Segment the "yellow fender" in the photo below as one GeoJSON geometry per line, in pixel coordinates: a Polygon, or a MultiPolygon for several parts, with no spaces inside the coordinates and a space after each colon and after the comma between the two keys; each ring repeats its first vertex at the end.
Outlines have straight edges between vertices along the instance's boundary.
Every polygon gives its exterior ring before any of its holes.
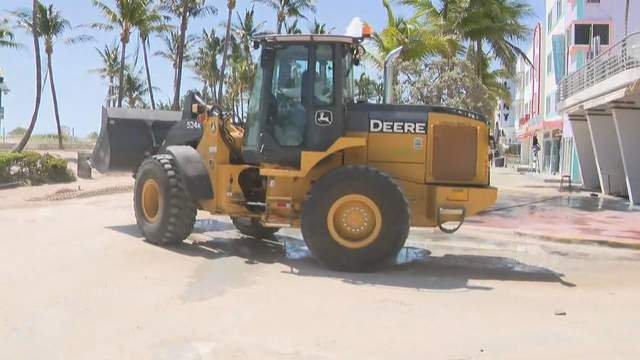
{"type": "Polygon", "coordinates": [[[328,149],[322,152],[308,151],[303,151],[301,157],[301,165],[300,169],[274,168],[261,168],[259,173],[263,176],[276,177],[296,177],[303,178],[321,161],[331,155],[346,149],[361,147],[366,146],[366,138],[362,137],[341,137],[328,149]]]}

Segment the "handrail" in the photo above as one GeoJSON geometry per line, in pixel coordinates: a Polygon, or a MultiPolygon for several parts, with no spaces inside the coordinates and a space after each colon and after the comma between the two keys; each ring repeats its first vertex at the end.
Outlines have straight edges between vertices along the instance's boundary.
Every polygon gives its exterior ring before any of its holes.
{"type": "MultiPolygon", "coordinates": [[[[611,77],[631,69],[640,68],[640,32],[635,32],[627,36],[604,50],[593,59],[589,61],[581,68],[576,71],[565,76],[559,83],[557,93],[557,102],[562,103],[572,96],[597,84],[602,82],[611,77]],[[631,57],[629,49],[633,49],[634,52],[631,57]]],[[[632,81],[637,79],[629,79],[632,81]]]]}

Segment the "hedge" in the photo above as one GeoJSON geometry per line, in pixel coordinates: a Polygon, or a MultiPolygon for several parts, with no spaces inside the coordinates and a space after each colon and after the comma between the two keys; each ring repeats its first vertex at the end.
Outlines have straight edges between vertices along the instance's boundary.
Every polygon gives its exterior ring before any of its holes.
{"type": "Polygon", "coordinates": [[[19,183],[36,185],[38,184],[68,182],[75,180],[74,175],[67,169],[67,161],[55,157],[49,154],[41,154],[34,152],[24,152],[20,153],[0,153],[0,183],[20,182],[19,183]]]}

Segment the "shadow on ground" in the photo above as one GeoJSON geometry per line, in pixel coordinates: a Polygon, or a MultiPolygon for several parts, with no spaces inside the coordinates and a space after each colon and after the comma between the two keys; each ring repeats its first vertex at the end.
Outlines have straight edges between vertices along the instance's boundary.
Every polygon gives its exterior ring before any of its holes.
{"type": "MultiPolygon", "coordinates": [[[[270,239],[259,240],[239,235],[231,224],[214,220],[204,220],[196,225],[195,236],[185,243],[162,248],[181,255],[216,260],[227,258],[236,258],[243,259],[245,265],[281,264],[289,268],[282,273],[305,277],[316,277],[335,278],[349,284],[364,286],[386,286],[410,288],[420,290],[492,290],[492,287],[468,284],[470,280],[485,280],[556,283],[569,287],[576,286],[562,279],[565,275],[546,268],[526,264],[511,258],[490,256],[455,254],[447,254],[443,256],[432,256],[428,250],[414,247],[404,247],[394,262],[370,273],[347,273],[328,270],[316,261],[311,255],[303,240],[288,235],[278,235],[270,239]]],[[[143,238],[136,225],[132,225],[110,227],[111,229],[139,239],[143,238]]]]}

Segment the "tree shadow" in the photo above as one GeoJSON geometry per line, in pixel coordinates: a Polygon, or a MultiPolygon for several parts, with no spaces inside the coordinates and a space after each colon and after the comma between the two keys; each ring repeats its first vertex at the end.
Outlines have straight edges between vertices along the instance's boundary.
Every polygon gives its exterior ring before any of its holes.
{"type": "MultiPolygon", "coordinates": [[[[289,268],[281,273],[295,276],[333,278],[357,286],[382,286],[410,288],[422,291],[445,290],[493,290],[493,287],[473,285],[469,281],[478,280],[555,283],[568,287],[577,286],[562,279],[565,275],[546,268],[527,264],[511,258],[491,256],[458,254],[448,254],[441,256],[432,256],[428,250],[414,247],[403,248],[393,263],[382,266],[376,272],[362,273],[349,273],[330,270],[317,262],[311,255],[303,240],[289,235],[277,235],[268,239],[260,240],[240,235],[237,231],[218,231],[214,234],[200,230],[183,244],[161,248],[182,255],[213,260],[231,257],[242,259],[246,265],[279,264],[289,268]]],[[[136,225],[110,227],[112,229],[137,238],[141,237],[136,225]]],[[[208,223],[224,229],[232,226],[208,223]]]]}

